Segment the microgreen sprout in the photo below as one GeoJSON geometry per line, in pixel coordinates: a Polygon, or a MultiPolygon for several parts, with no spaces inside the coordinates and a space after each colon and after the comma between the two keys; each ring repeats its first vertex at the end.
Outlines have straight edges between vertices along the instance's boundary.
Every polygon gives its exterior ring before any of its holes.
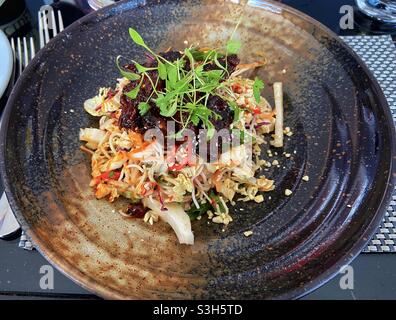
{"type": "Polygon", "coordinates": [[[225,81],[230,75],[227,66],[227,55],[236,54],[242,45],[232,38],[227,42],[224,54],[215,49],[208,49],[204,51],[192,46],[181,51],[181,57],[173,61],[169,61],[160,55],[156,54],[145,42],[140,34],[135,29],[130,28],[129,33],[134,43],[144,48],[156,63],[151,66],[145,66],[133,60],[137,73],[119,67],[119,56],[116,61],[117,66],[122,76],[132,81],[140,81],[138,85],[125,95],[131,99],[136,99],[146,77],[154,89],[147,101],[138,103],[138,108],[141,115],[145,115],[152,106],[159,108],[160,114],[165,117],[174,118],[179,112],[178,121],[182,126],[181,132],[191,123],[195,126],[201,125],[208,133],[208,138],[213,137],[214,129],[213,121],[221,117],[207,107],[208,101],[211,96],[218,96],[225,100],[234,112],[234,120],[239,119],[240,109],[233,101],[219,93],[221,89],[228,90],[225,81]],[[166,83],[161,90],[157,89],[159,78],[166,83]]]}

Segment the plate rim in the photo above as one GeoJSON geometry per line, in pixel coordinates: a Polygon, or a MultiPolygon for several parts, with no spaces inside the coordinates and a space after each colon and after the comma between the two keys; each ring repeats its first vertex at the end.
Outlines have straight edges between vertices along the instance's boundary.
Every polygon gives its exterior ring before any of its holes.
{"type": "MultiPolygon", "coordinates": [[[[336,34],[320,22],[300,11],[282,3],[271,0],[255,0],[255,7],[261,9],[257,4],[269,4],[296,15],[314,25],[326,33],[349,53],[361,67],[362,71],[366,74],[374,89],[387,124],[393,124],[388,127],[391,141],[390,152],[391,157],[387,179],[387,183],[373,218],[365,231],[355,243],[350,250],[344,253],[344,259],[341,259],[319,276],[315,278],[313,282],[307,284],[303,287],[296,288],[276,297],[276,299],[298,299],[312,292],[337,276],[340,266],[347,265],[352,262],[372,238],[383,218],[382,212],[386,211],[396,184],[396,133],[390,108],[386,98],[377,80],[364,61],[336,34]]],[[[10,184],[5,164],[6,160],[5,152],[7,135],[10,116],[17,98],[16,93],[22,85],[23,80],[36,63],[30,63],[18,80],[13,89],[3,113],[3,123],[0,129],[0,151],[0,173],[3,178],[6,194],[12,209],[19,223],[23,226],[25,231],[32,240],[40,254],[67,277],[88,291],[103,298],[114,299],[140,299],[139,296],[125,296],[107,286],[100,285],[96,281],[72,266],[64,257],[49,249],[47,245],[38,238],[27,223],[15,197],[11,192],[10,184]]],[[[70,31],[94,17],[112,10],[115,7],[120,6],[132,0],[124,0],[88,14],[71,24],[56,38],[51,39],[50,43],[61,40],[70,31]]],[[[161,1],[152,0],[136,1],[130,11],[144,4],[144,6],[156,4],[161,6],[161,1]]],[[[39,51],[32,61],[39,60],[44,53],[45,49],[39,51]]],[[[221,2],[230,2],[225,0],[221,2]]]]}

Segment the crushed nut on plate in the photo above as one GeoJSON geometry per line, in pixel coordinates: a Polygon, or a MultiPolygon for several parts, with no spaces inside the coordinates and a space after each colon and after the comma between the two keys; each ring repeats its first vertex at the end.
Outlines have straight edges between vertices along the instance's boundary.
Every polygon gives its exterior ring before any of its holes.
{"type": "Polygon", "coordinates": [[[246,231],[243,233],[245,237],[248,237],[252,235],[253,233],[253,231],[249,230],[250,231],[246,231]]]}

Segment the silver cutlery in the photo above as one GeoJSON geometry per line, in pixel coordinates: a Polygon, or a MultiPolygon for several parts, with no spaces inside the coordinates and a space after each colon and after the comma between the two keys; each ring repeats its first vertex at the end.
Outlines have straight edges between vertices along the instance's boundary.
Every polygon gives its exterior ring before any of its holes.
{"type": "MultiPolygon", "coordinates": [[[[46,15],[44,11],[39,11],[38,14],[39,29],[40,49],[44,47],[50,40],[50,36],[48,20],[46,15]]],[[[58,33],[63,31],[64,27],[61,11],[57,11],[58,23],[57,22],[55,18],[55,15],[54,10],[49,11],[51,22],[52,37],[55,37],[58,33]]]]}
{"type": "Polygon", "coordinates": [[[28,41],[25,36],[21,41],[21,38],[17,37],[15,42],[14,38],[11,38],[11,45],[14,57],[14,63],[18,62],[18,75],[20,75],[27,66],[29,62],[33,59],[35,55],[35,51],[34,38],[30,37],[28,41]]]}
{"type": "MultiPolygon", "coordinates": [[[[35,55],[34,39],[31,36],[28,40],[26,37],[22,38],[17,37],[15,41],[14,38],[10,40],[14,58],[14,69],[17,69],[19,75],[21,74],[35,55]],[[18,66],[15,66],[17,62],[18,66]]],[[[4,191],[0,199],[0,238],[6,238],[17,232],[20,228],[18,223],[8,202],[5,192],[4,191]]],[[[24,248],[26,243],[24,242],[20,242],[19,246],[24,248]]],[[[27,243],[27,247],[32,248],[31,243],[27,243]]],[[[16,77],[10,81],[16,81],[16,77]]]]}

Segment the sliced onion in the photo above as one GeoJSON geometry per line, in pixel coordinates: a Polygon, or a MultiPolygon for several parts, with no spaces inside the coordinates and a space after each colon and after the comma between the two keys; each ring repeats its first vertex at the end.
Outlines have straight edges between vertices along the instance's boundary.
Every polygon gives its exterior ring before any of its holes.
{"type": "Polygon", "coordinates": [[[241,145],[234,147],[225,152],[220,155],[219,163],[227,165],[228,164],[232,162],[235,164],[242,164],[246,161],[247,157],[247,151],[245,145],[241,145]]]}
{"type": "Polygon", "coordinates": [[[123,165],[127,160],[127,159],[125,156],[121,155],[119,156],[117,158],[117,156],[109,161],[106,165],[107,169],[111,171],[121,168],[123,165]]]}
{"type": "Polygon", "coordinates": [[[99,116],[103,115],[103,112],[101,110],[101,108],[98,109],[98,105],[99,107],[103,102],[103,98],[99,95],[92,98],[88,99],[84,102],[84,109],[90,114],[94,116],[99,116]]]}
{"type": "Polygon", "coordinates": [[[85,129],[80,129],[80,134],[79,136],[80,140],[88,142],[88,147],[93,148],[95,149],[105,136],[106,134],[105,132],[99,129],[93,128],[83,128],[85,129]]]}
{"type": "Polygon", "coordinates": [[[175,232],[180,244],[185,244],[194,245],[194,236],[192,232],[191,226],[191,222],[189,217],[179,204],[175,203],[171,203],[165,204],[164,208],[168,210],[161,210],[162,206],[160,202],[149,197],[143,199],[143,204],[147,207],[154,211],[161,219],[169,224],[175,232]]]}

